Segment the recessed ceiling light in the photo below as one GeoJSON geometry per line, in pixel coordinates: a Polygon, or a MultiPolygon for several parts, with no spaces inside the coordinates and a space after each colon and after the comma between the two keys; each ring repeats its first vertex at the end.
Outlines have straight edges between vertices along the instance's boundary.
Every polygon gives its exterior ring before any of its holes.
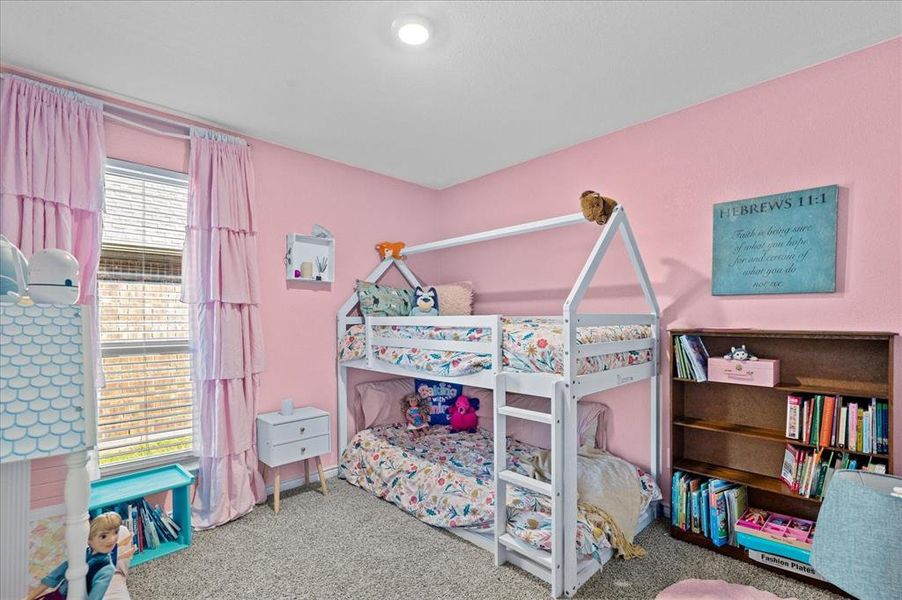
{"type": "Polygon", "coordinates": [[[392,25],[392,29],[394,33],[403,44],[414,46],[420,46],[424,44],[429,40],[431,33],[431,24],[425,19],[418,16],[404,16],[395,20],[392,25]]]}

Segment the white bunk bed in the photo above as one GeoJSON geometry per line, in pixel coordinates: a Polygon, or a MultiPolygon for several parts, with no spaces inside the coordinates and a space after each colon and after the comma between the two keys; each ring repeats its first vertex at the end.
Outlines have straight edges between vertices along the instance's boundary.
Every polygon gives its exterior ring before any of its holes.
{"type": "MultiPolygon", "coordinates": [[[[448,530],[494,553],[496,566],[511,563],[550,583],[552,596],[572,595],[614,554],[609,548],[601,561],[577,558],[576,527],[564,527],[564,523],[577,522],[577,404],[582,397],[640,380],[650,380],[650,473],[657,482],[659,474],[659,308],[623,207],[618,205],[602,230],[582,270],[562,307],[564,333],[562,374],[511,372],[502,368],[501,315],[418,317],[362,317],[352,315],[357,305],[356,293],[338,311],[337,331],[339,342],[351,325],[366,325],[366,353],[362,359],[338,363],[338,413],[339,455],[348,444],[348,369],[355,368],[410,377],[425,374],[429,379],[479,387],[493,390],[494,420],[495,506],[506,506],[507,485],[519,486],[550,498],[552,510],[552,540],[550,552],[529,547],[506,532],[506,511],[496,510],[494,531],[485,534],[455,527],[448,530]],[[621,234],[645,297],[648,312],[632,314],[583,314],[577,310],[612,240],[621,234]],[[545,423],[551,427],[552,474],[549,484],[500,467],[506,464],[506,421],[510,417],[545,423]],[[446,377],[410,370],[375,358],[373,348],[385,346],[491,354],[491,368],[458,377],[446,377]],[[490,342],[413,339],[377,336],[380,326],[405,326],[480,327],[491,330],[490,342]],[[652,329],[650,338],[587,344],[577,343],[577,327],[644,324],[652,329]],[[650,350],[652,359],[643,363],[578,375],[577,360],[632,350],[650,350]],[[507,391],[549,398],[551,411],[546,413],[505,405],[507,391]]],[[[577,213],[409,247],[402,254],[411,255],[576,224],[598,227],[586,221],[581,213],[577,213]]],[[[403,261],[390,258],[383,260],[365,280],[374,283],[393,265],[413,287],[421,284],[403,261]]],[[[653,503],[639,519],[639,531],[654,520],[657,503],[653,503]]]]}

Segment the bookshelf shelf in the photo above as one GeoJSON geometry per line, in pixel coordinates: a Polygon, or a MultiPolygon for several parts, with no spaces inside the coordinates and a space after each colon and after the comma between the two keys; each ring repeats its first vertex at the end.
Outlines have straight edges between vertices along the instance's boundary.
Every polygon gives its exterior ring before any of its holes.
{"type": "MultiPolygon", "coordinates": [[[[765,388],[791,393],[836,395],[867,398],[876,398],[885,400],[889,397],[888,386],[866,382],[844,381],[838,381],[834,386],[829,383],[822,383],[814,385],[806,385],[780,382],[772,388],[765,388]]],[[[691,379],[673,377],[673,381],[678,382],[709,386],[735,386],[743,384],[724,382],[702,382],[691,379]]]]}
{"type": "Polygon", "coordinates": [[[882,459],[889,459],[889,454],[861,452],[835,446],[821,446],[802,442],[798,440],[785,437],[783,431],[765,428],[740,425],[733,423],[686,417],[674,419],[673,425],[679,427],[734,434],[770,441],[783,445],[787,443],[800,447],[811,448],[821,448],[825,450],[840,453],[844,452],[861,456],[867,456],[882,459]]]}
{"type": "Polygon", "coordinates": [[[841,381],[836,383],[836,385],[825,384],[809,385],[798,385],[779,382],[775,389],[789,393],[833,395],[848,396],[854,397],[887,399],[889,396],[887,385],[883,385],[864,382],[841,381]]]}
{"type": "Polygon", "coordinates": [[[767,476],[741,470],[699,461],[675,458],[673,462],[673,470],[679,470],[715,478],[722,479],[747,486],[751,488],[785,496],[795,499],[820,504],[821,500],[801,496],[791,491],[779,478],[767,476]]]}
{"type": "Polygon", "coordinates": [[[785,438],[783,431],[759,427],[741,425],[734,423],[688,417],[680,417],[673,420],[673,425],[681,427],[735,434],[749,437],[777,442],[782,444],[788,441],[793,441],[785,438]]]}
{"type": "Polygon", "coordinates": [[[131,566],[135,567],[149,561],[188,548],[191,543],[191,511],[188,491],[195,478],[179,465],[169,465],[143,471],[92,481],[89,511],[92,516],[108,510],[118,510],[121,506],[156,494],[172,492],[172,518],[180,528],[176,540],[161,542],[157,548],[146,547],[132,557],[131,566]]]}
{"type": "Polygon", "coordinates": [[[828,451],[833,451],[837,453],[847,453],[860,456],[865,456],[887,460],[890,458],[890,454],[878,453],[871,453],[852,450],[846,448],[842,448],[834,446],[821,446],[810,444],[806,444],[796,440],[786,438],[784,441],[795,446],[810,448],[822,448],[828,451]]]}
{"type": "MultiPolygon", "coordinates": [[[[823,447],[786,437],[787,395],[794,394],[810,400],[814,395],[843,397],[846,404],[874,398],[886,405],[889,423],[893,423],[893,355],[894,333],[872,332],[799,331],[735,329],[676,329],[670,331],[671,375],[671,470],[728,481],[746,486],[749,506],[816,521],[822,500],[799,495],[779,478],[787,443],[804,450],[820,448],[827,454],[844,452],[859,458],[859,463],[884,463],[888,473],[894,473],[892,427],[886,433],[889,450],[882,453],[865,453],[832,446],[823,447]],[[780,360],[780,381],[775,387],[743,385],[738,383],[702,382],[677,376],[674,336],[699,336],[711,357],[723,356],[734,346],[746,345],[758,357],[780,360]]],[[[752,560],[745,548],[727,545],[719,547],[703,535],[672,526],[671,535],[675,538],[705,547],[713,551],[768,568],[752,560]]],[[[779,571],[815,585],[825,584],[798,573],[779,571]]]]}

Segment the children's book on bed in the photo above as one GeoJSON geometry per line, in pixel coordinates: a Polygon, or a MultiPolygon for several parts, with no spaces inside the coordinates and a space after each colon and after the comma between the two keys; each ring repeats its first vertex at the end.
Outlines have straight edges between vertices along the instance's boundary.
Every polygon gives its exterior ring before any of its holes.
{"type": "Polygon", "coordinates": [[[448,409],[452,407],[455,401],[463,392],[463,386],[459,384],[440,382],[416,378],[414,382],[414,390],[420,397],[429,400],[430,406],[429,425],[449,425],[448,409]]]}

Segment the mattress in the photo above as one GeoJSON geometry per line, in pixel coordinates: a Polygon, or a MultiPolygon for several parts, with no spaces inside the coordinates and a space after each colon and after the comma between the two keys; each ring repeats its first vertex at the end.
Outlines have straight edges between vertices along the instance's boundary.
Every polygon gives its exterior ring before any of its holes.
{"type": "MultiPolygon", "coordinates": [[[[504,371],[514,372],[563,374],[563,354],[565,330],[561,318],[502,317],[502,358],[504,371]]],[[[374,354],[377,359],[415,371],[445,376],[461,376],[491,368],[492,355],[452,351],[424,351],[420,349],[374,346],[374,354]]],[[[374,331],[378,336],[412,339],[491,342],[491,330],[486,328],[399,325],[375,327],[374,331]]],[[[577,327],[577,344],[587,344],[649,338],[653,334],[649,325],[625,325],[618,326],[577,327]]],[[[643,363],[651,360],[652,353],[649,349],[613,353],[577,359],[577,374],[581,375],[643,363]]],[[[365,353],[365,329],[363,325],[356,325],[349,328],[339,344],[339,361],[348,361],[362,358],[365,353]]]]}
{"type": "MultiPolygon", "coordinates": [[[[451,433],[443,426],[432,426],[428,433],[415,440],[403,426],[391,425],[364,430],[356,434],[341,457],[339,476],[389,502],[428,524],[444,528],[464,527],[480,531],[494,527],[495,504],[493,442],[491,434],[482,430],[472,433],[451,433]]],[[[507,511],[507,531],[531,546],[551,551],[551,507],[547,498],[519,488],[509,487],[507,511]]],[[[600,551],[611,547],[609,534],[580,508],[578,515],[577,545],[579,554],[602,560],[600,551]]],[[[535,447],[508,438],[508,469],[527,474],[520,463],[537,451],[535,447]]],[[[642,510],[653,500],[660,499],[660,492],[650,476],[636,469],[641,484],[642,510]]]]}

